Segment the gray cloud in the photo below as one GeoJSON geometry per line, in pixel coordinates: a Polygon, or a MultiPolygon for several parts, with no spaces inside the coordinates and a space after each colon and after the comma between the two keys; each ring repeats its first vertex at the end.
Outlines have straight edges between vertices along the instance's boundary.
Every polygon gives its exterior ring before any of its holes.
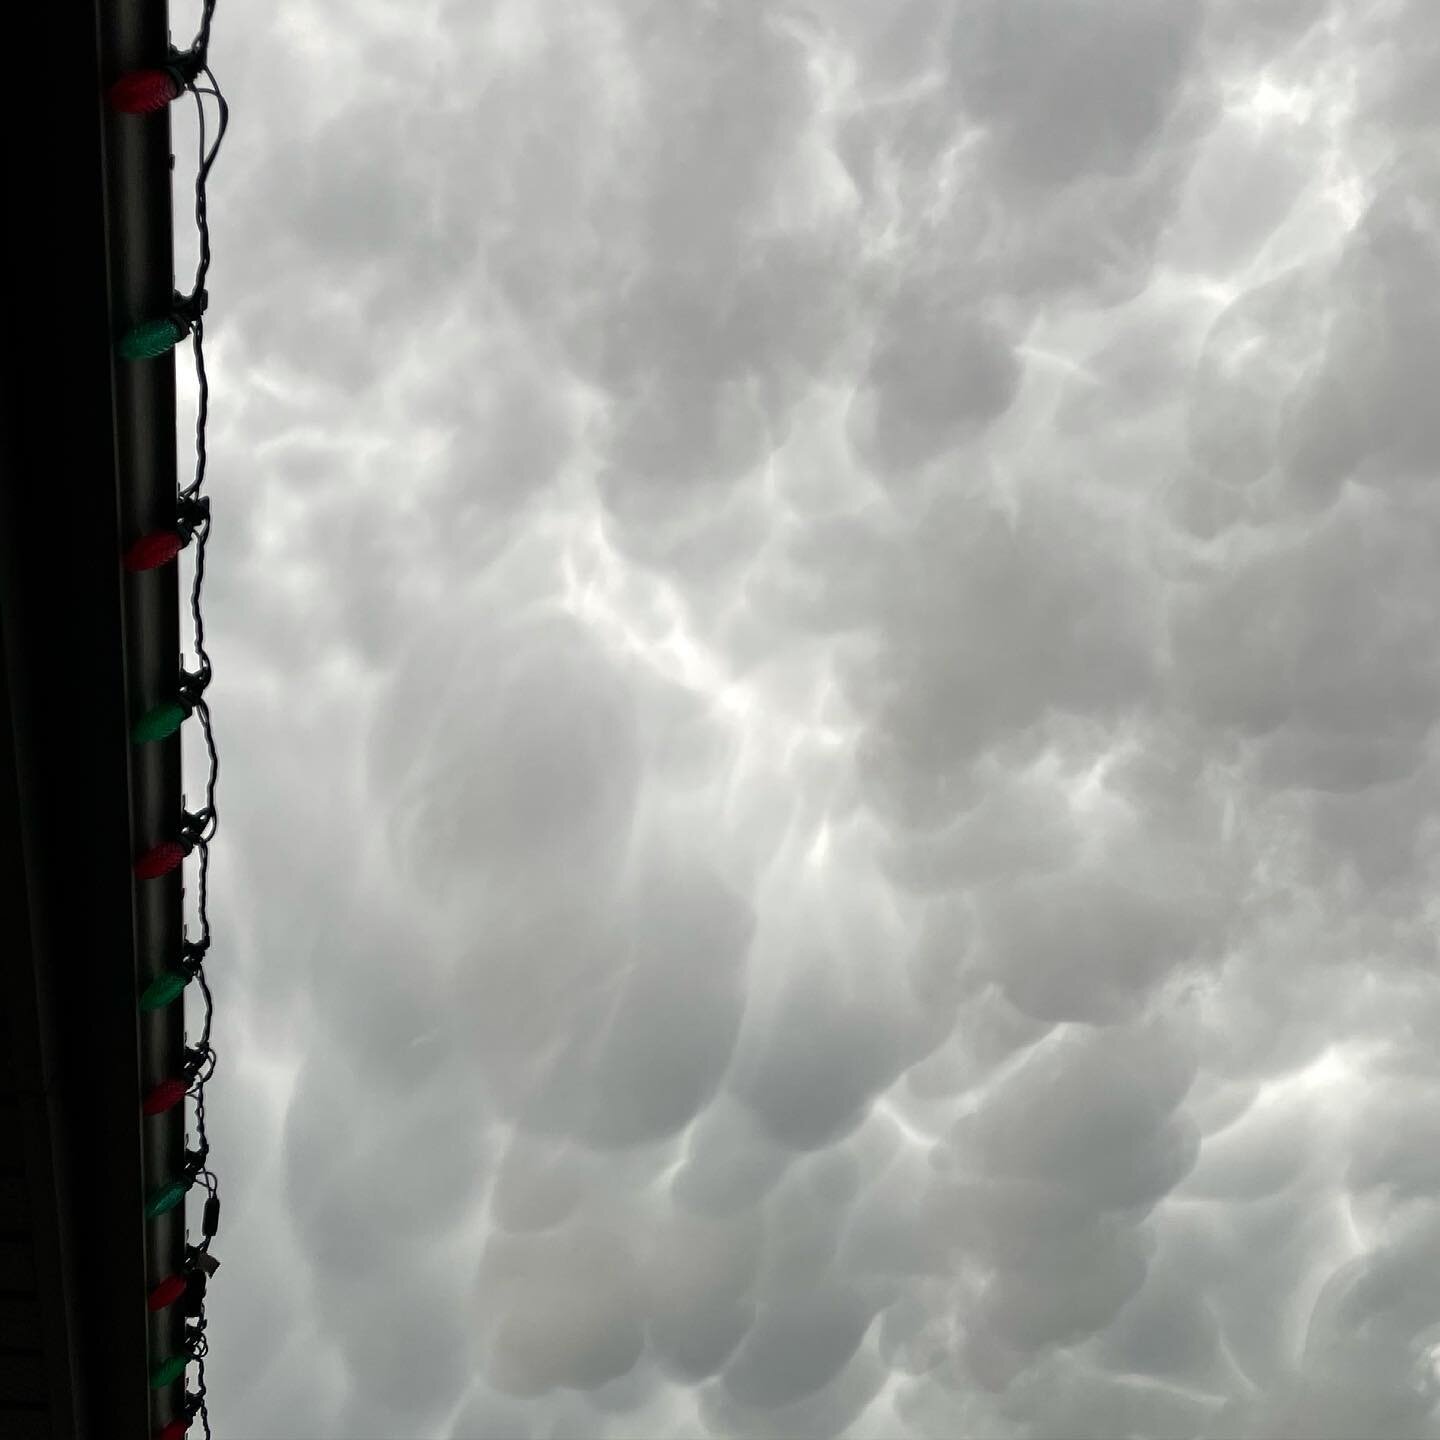
{"type": "Polygon", "coordinates": [[[559,11],[489,3],[218,18],[214,52],[236,119],[213,185],[212,476],[217,522],[206,580],[224,820],[213,866],[218,1074],[209,1117],[227,1202],[208,1374],[219,1430],[261,1438],[638,1436],[1415,1437],[1440,1434],[1434,959],[1436,430],[1435,15],[1417,0],[1363,8],[1233,0],[679,4],[600,0],[559,11]]]}

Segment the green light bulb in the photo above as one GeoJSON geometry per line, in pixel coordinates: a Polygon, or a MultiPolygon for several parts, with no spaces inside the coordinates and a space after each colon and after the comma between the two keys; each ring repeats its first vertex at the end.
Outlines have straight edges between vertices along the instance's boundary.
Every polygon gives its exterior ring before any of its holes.
{"type": "Polygon", "coordinates": [[[167,317],[143,322],[131,328],[121,339],[117,348],[121,359],[132,360],[157,357],[172,349],[186,333],[186,327],[172,317],[167,317]]]}
{"type": "Polygon", "coordinates": [[[167,702],[152,709],[132,727],[132,739],[136,745],[163,739],[174,733],[188,716],[184,706],[177,702],[167,702]]]}
{"type": "Polygon", "coordinates": [[[153,1191],[145,1206],[145,1215],[147,1219],[154,1219],[179,1205],[183,1200],[188,1188],[184,1181],[176,1180],[153,1191]]]}
{"type": "Polygon", "coordinates": [[[173,1383],[184,1375],[190,1357],[184,1353],[166,1358],[151,1371],[150,1386],[155,1389],[161,1389],[173,1383]]]}
{"type": "Polygon", "coordinates": [[[158,975],[147,987],[140,998],[139,1007],[141,1011],[153,1011],[163,1008],[171,1003],[182,994],[188,982],[188,977],[176,970],[168,970],[158,975]]]}

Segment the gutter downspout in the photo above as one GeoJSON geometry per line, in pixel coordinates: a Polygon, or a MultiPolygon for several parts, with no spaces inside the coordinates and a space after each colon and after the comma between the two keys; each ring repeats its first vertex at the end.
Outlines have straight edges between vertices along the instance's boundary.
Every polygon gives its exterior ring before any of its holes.
{"type": "MultiPolygon", "coordinates": [[[[101,91],[123,72],[157,63],[166,54],[169,38],[167,0],[96,0],[100,88],[95,93],[101,111],[114,408],[114,479],[119,541],[113,564],[120,585],[127,723],[174,695],[180,669],[180,568],[178,563],[135,575],[122,574],[118,560],[122,549],[140,534],[174,525],[176,474],[176,356],[188,356],[188,344],[155,360],[128,362],[114,358],[113,343],[130,324],[166,311],[174,291],[171,113],[168,106],[147,117],[116,115],[100,99],[101,91]]],[[[138,1028],[139,1088],[128,1097],[142,1155],[145,1192],[180,1175],[185,1155],[185,1106],[142,1120],[138,1096],[168,1077],[180,1074],[184,1049],[184,1004],[140,1015],[135,1002],[144,987],[181,954],[183,894],[180,870],[160,880],[135,884],[132,933],[135,967],[125,996],[128,1023],[138,1028]]],[[[174,838],[181,811],[181,736],[138,746],[128,744],[132,857],[160,840],[174,838]]],[[[182,1350],[183,1318],[177,1305],[152,1315],[144,1307],[144,1294],[164,1277],[181,1271],[185,1244],[187,1204],[146,1222],[138,1199],[132,1215],[145,1243],[143,1290],[133,1296],[134,1312],[148,1323],[149,1365],[182,1350]]],[[[152,1409],[147,1435],[178,1415],[185,1385],[149,1392],[152,1409]]]]}

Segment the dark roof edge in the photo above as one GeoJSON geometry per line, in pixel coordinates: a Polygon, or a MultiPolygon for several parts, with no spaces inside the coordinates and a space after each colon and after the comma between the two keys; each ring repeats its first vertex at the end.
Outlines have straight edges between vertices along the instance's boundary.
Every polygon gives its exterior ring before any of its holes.
{"type": "Polygon", "coordinates": [[[175,480],[174,357],[127,369],[113,361],[113,329],[170,301],[173,272],[168,114],[125,128],[106,119],[102,86],[119,70],[164,56],[168,38],[164,0],[98,0],[94,5],[23,6],[12,17],[12,53],[33,58],[16,69],[11,99],[18,112],[45,116],[43,144],[28,126],[10,127],[1,146],[18,217],[2,242],[9,256],[10,383],[0,391],[0,607],[5,685],[3,848],[9,877],[0,887],[1,1028],[11,1031],[4,1095],[19,1141],[28,1244],[26,1291],[39,1311],[38,1360],[53,1434],[90,1440],[148,1436],[170,1413],[176,1386],[152,1403],[148,1366],[178,1334],[179,1317],[152,1318],[144,1302],[147,1283],[180,1263],[184,1215],[146,1226],[143,1194],[183,1151],[183,1115],[143,1128],[139,1102],[146,1085],[179,1065],[184,1023],[178,1011],[142,1029],[136,1003],[140,980],[177,952],[181,930],[181,877],[137,888],[129,867],[138,844],[176,823],[180,807],[179,739],[135,750],[127,734],[135,709],[174,685],[179,657],[179,594],[175,566],[131,585],[119,557],[137,531],[174,518],[175,480]]]}

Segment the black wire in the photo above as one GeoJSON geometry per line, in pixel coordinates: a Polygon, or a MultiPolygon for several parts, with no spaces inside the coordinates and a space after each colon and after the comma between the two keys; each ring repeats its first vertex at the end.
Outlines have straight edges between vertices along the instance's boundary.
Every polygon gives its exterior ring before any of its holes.
{"type": "MultiPolygon", "coordinates": [[[[197,1385],[194,1398],[198,1403],[196,1412],[200,1418],[207,1440],[212,1440],[206,1400],[207,1386],[205,1375],[205,1360],[209,1352],[209,1343],[206,1331],[207,1322],[202,1309],[195,1321],[188,1348],[190,1356],[195,1360],[197,1385]]],[[[187,1402],[191,1397],[186,1395],[187,1402]]]]}
{"type": "Polygon", "coordinates": [[[192,338],[197,374],[198,398],[196,428],[196,474],[191,484],[180,491],[180,498],[188,498],[197,493],[204,479],[207,459],[205,439],[205,427],[208,417],[208,378],[205,367],[203,351],[203,317],[197,316],[192,325],[192,338]]]}
{"type": "MultiPolygon", "coordinates": [[[[201,696],[194,707],[201,721],[209,762],[203,825],[196,844],[199,852],[198,914],[202,932],[195,975],[204,999],[204,1017],[198,1049],[203,1056],[188,1090],[194,1100],[195,1129],[202,1167],[210,1150],[205,1121],[204,1087],[215,1071],[216,1055],[210,1044],[214,1000],[202,964],[211,940],[207,890],[209,843],[219,823],[214,798],[219,766],[208,703],[201,696]]],[[[209,80],[211,89],[189,85],[197,103],[199,158],[195,188],[195,218],[199,235],[199,256],[192,295],[199,301],[211,261],[206,182],[228,126],[228,106],[207,63],[201,71],[209,80]],[[219,123],[215,140],[207,153],[204,95],[213,96],[218,105],[219,123]]],[[[178,492],[182,501],[197,495],[204,480],[207,460],[208,378],[203,357],[203,312],[195,314],[192,331],[198,397],[195,435],[196,465],[194,480],[178,492]]],[[[203,688],[212,678],[212,666],[204,645],[204,628],[200,602],[210,521],[208,513],[194,531],[195,571],[191,599],[195,646],[203,688]]],[[[207,1440],[213,1440],[208,1411],[204,1358],[209,1350],[202,1296],[192,1349],[197,1367],[197,1413],[207,1440]]],[[[204,0],[202,23],[193,48],[204,57],[216,0],[204,0]]],[[[203,1182],[208,1197],[218,1197],[218,1178],[206,1167],[194,1179],[203,1182]]],[[[211,1236],[203,1235],[197,1250],[208,1253],[211,1236]]]]}
{"type": "Polygon", "coordinates": [[[200,1057],[196,1063],[194,1073],[191,1077],[191,1083],[187,1093],[198,1097],[200,1093],[199,1087],[203,1086],[213,1075],[217,1058],[213,1049],[207,1042],[192,1048],[200,1057]]]}
{"type": "MultiPolygon", "coordinates": [[[[196,970],[196,978],[203,993],[205,1004],[205,1016],[200,1043],[200,1048],[208,1050],[213,1012],[213,1000],[202,966],[196,970]]],[[[214,1071],[213,1060],[210,1069],[199,1083],[203,1084],[214,1071]]],[[[200,1122],[203,1126],[203,1114],[200,1122]]],[[[209,1052],[213,1057],[213,1051],[209,1052]]]]}
{"type": "Polygon", "coordinates": [[[198,1415],[201,1421],[206,1440],[213,1440],[208,1413],[208,1406],[206,1402],[207,1388],[205,1378],[205,1355],[196,1355],[197,1375],[197,1387],[196,1396],[199,1402],[198,1415]]]}
{"type": "MultiPolygon", "coordinates": [[[[199,236],[199,255],[192,293],[197,297],[203,288],[211,260],[206,182],[228,127],[228,105],[207,63],[201,72],[209,78],[211,88],[189,87],[196,100],[198,125],[199,156],[196,183],[195,217],[199,236]],[[205,112],[202,94],[216,98],[219,114],[219,127],[214,143],[207,153],[205,139],[205,112]]],[[[208,383],[203,354],[203,316],[196,316],[192,327],[193,347],[197,372],[198,394],[196,429],[196,474],[192,483],[180,492],[182,499],[194,495],[203,483],[206,465],[205,429],[208,416],[208,383]]],[[[208,0],[203,32],[208,39],[209,18],[214,6],[214,0],[208,0]]]]}
{"type": "MultiPolygon", "coordinates": [[[[199,608],[199,594],[203,580],[205,549],[209,534],[210,522],[208,515],[200,526],[196,527],[194,534],[196,565],[191,597],[191,607],[195,633],[195,647],[199,663],[199,672],[202,678],[202,689],[212,679],[212,668],[204,647],[204,633],[203,618],[199,608]]],[[[197,709],[206,709],[202,698],[197,704],[197,709]]],[[[208,728],[208,718],[205,722],[208,728]]]]}
{"type": "Polygon", "coordinates": [[[192,48],[202,51],[208,47],[209,33],[216,0],[204,0],[204,5],[201,26],[194,42],[192,48]]]}
{"type": "MultiPolygon", "coordinates": [[[[205,1105],[204,1082],[197,1079],[197,1083],[194,1088],[195,1118],[202,1167],[207,1163],[209,1149],[208,1140],[205,1134],[205,1105]]],[[[208,1237],[202,1236],[201,1249],[208,1249],[208,1237]]],[[[210,1073],[214,1073],[212,1064],[210,1073]]]]}

